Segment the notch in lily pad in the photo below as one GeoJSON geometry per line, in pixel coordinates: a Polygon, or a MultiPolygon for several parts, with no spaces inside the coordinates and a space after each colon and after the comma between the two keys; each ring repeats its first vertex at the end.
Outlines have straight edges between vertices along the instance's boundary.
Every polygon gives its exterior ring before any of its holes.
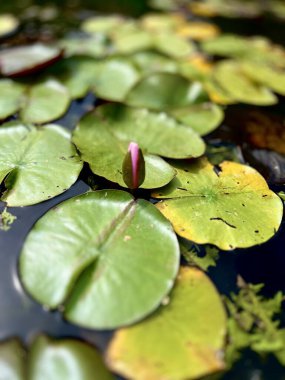
{"type": "Polygon", "coordinates": [[[134,190],[140,187],[144,181],[145,177],[145,162],[144,157],[142,151],[137,143],[131,142],[128,147],[128,151],[125,157],[122,165],[123,179],[125,183],[130,189],[134,190]]]}

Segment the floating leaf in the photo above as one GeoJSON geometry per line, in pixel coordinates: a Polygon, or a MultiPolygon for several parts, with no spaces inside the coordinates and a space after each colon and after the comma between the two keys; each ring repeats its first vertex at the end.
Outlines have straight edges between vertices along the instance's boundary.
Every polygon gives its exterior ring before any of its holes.
{"type": "Polygon", "coordinates": [[[217,104],[224,105],[228,105],[236,103],[236,100],[226,91],[211,77],[211,76],[207,78],[203,84],[205,90],[206,90],[211,101],[217,104]]]}
{"type": "Polygon", "coordinates": [[[21,118],[24,122],[28,123],[41,124],[49,122],[59,118],[65,114],[70,104],[70,96],[66,88],[58,81],[53,79],[49,79],[35,85],[30,88],[27,98],[20,113],[21,118]]]}
{"type": "Polygon", "coordinates": [[[271,191],[263,177],[252,168],[233,162],[225,161],[216,170],[205,158],[187,163],[172,163],[177,172],[177,176],[171,183],[154,194],[157,198],[167,198],[156,205],[159,209],[173,224],[175,230],[179,235],[199,244],[211,243],[224,250],[230,250],[237,247],[244,248],[263,243],[272,237],[278,229],[282,220],[283,206],[278,196],[271,191]]]}
{"type": "Polygon", "coordinates": [[[131,141],[135,141],[139,144],[143,151],[145,160],[145,180],[142,185],[143,188],[153,188],[160,187],[170,182],[176,174],[173,168],[162,159],[152,154],[160,154],[166,156],[176,156],[202,154],[204,150],[204,145],[201,139],[193,132],[188,128],[178,123],[173,119],[164,114],[159,114],[148,111],[144,109],[133,109],[120,106],[110,105],[106,105],[97,108],[94,113],[86,115],[81,121],[74,133],[73,140],[80,152],[84,161],[88,162],[93,172],[123,186],[125,186],[122,176],[122,165],[128,146],[131,141]],[[162,133],[165,137],[164,141],[156,137],[158,136],[162,137],[162,133]]]}
{"type": "Polygon", "coordinates": [[[24,95],[25,87],[9,79],[2,79],[0,82],[0,119],[5,119],[10,116],[16,113],[20,108],[24,95]]]}
{"type": "Polygon", "coordinates": [[[84,21],[81,27],[83,31],[93,34],[100,33],[107,33],[111,32],[123,23],[124,21],[123,17],[122,17],[118,15],[110,15],[108,16],[101,16],[91,17],[84,21]]]}
{"type": "Polygon", "coordinates": [[[29,368],[29,380],[92,380],[114,380],[114,376],[108,371],[104,364],[102,359],[97,351],[92,347],[83,342],[72,339],[65,339],[55,340],[44,336],[40,336],[32,343],[28,358],[29,368]]]}
{"type": "Polygon", "coordinates": [[[220,30],[219,29],[216,25],[206,22],[197,21],[193,21],[180,26],[177,30],[177,34],[183,37],[189,38],[200,41],[205,40],[216,37],[216,36],[220,34],[220,30]]]}
{"type": "Polygon", "coordinates": [[[23,206],[38,203],[62,193],[75,182],[82,168],[82,163],[77,155],[75,147],[71,144],[69,133],[59,126],[54,125],[50,125],[37,129],[32,126],[26,126],[16,121],[2,125],[0,129],[0,182],[5,189],[0,200],[7,202],[8,206],[23,206]]]}
{"type": "Polygon", "coordinates": [[[194,44],[186,39],[176,35],[176,34],[165,33],[159,34],[154,38],[154,47],[160,52],[164,54],[173,58],[178,59],[188,56],[196,50],[194,44]]]}
{"type": "Polygon", "coordinates": [[[201,84],[197,82],[189,82],[188,80],[177,74],[165,73],[155,73],[144,78],[135,85],[128,94],[126,98],[127,104],[139,107],[144,107],[157,110],[166,110],[185,106],[208,99],[202,88],[201,84]]]}
{"type": "Polygon", "coordinates": [[[69,321],[86,327],[102,329],[115,327],[132,323],[154,311],[172,287],[179,266],[179,250],[176,237],[169,223],[151,203],[143,200],[135,201],[129,193],[113,190],[102,191],[88,193],[71,199],[51,210],[37,222],[26,240],[20,259],[20,271],[22,280],[27,291],[37,300],[48,307],[55,308],[64,304],[65,316],[69,321]]]}
{"type": "Polygon", "coordinates": [[[250,61],[241,63],[241,70],[249,77],[253,80],[271,89],[277,93],[285,96],[285,75],[284,70],[278,70],[278,68],[273,68],[267,65],[262,65],[261,63],[249,62],[250,61]]]}
{"type": "Polygon", "coordinates": [[[123,186],[125,186],[122,176],[121,168],[128,146],[131,141],[137,142],[141,148],[145,156],[146,174],[145,180],[141,187],[145,188],[150,188],[161,187],[161,183],[166,184],[174,177],[175,171],[164,161],[160,158],[152,155],[155,154],[169,157],[182,158],[199,156],[203,154],[205,146],[200,137],[188,127],[184,126],[165,114],[151,112],[145,109],[134,109],[118,105],[105,105],[97,108],[94,112],[87,115],[83,118],[74,132],[73,140],[80,152],[84,161],[88,162],[93,172],[123,186]]]}
{"type": "Polygon", "coordinates": [[[59,48],[45,45],[38,43],[37,44],[6,49],[0,52],[0,72],[3,76],[16,77],[24,76],[30,74],[40,71],[58,61],[62,56],[62,52],[59,48]]]}
{"type": "Polygon", "coordinates": [[[213,74],[214,78],[218,83],[229,95],[231,97],[237,101],[245,103],[253,104],[258,105],[271,105],[277,103],[278,100],[274,94],[267,88],[252,81],[246,76],[243,73],[239,65],[232,61],[223,61],[216,65],[213,74]]]}
{"type": "Polygon", "coordinates": [[[113,58],[102,62],[98,68],[98,72],[97,76],[93,78],[94,86],[94,90],[97,96],[104,99],[116,101],[123,101],[128,92],[135,83],[136,83],[139,78],[139,72],[130,61],[122,58],[113,58]]]}
{"type": "Polygon", "coordinates": [[[146,13],[141,19],[141,23],[142,27],[149,31],[154,32],[162,32],[173,31],[178,27],[185,24],[185,18],[181,15],[183,14],[175,13],[146,13]]]}
{"type": "Polygon", "coordinates": [[[103,58],[108,55],[109,51],[109,44],[107,39],[104,35],[80,36],[69,38],[64,39],[60,41],[60,45],[64,51],[65,57],[80,56],[86,56],[96,58],[103,58]]]}
{"type": "Polygon", "coordinates": [[[154,72],[165,72],[176,73],[178,70],[178,66],[176,61],[157,52],[153,51],[141,51],[143,52],[138,52],[132,55],[130,58],[135,65],[139,68],[139,70],[143,72],[143,74],[150,74],[154,72]]]}
{"type": "Polygon", "coordinates": [[[202,49],[209,54],[229,57],[240,58],[253,61],[264,64],[272,64],[278,67],[285,68],[285,51],[280,45],[274,45],[267,39],[263,37],[258,37],[246,38],[241,36],[228,34],[223,34],[215,38],[202,42],[202,49]]]}
{"type": "Polygon", "coordinates": [[[0,368],[1,380],[25,380],[25,369],[24,362],[25,352],[23,347],[20,342],[16,339],[11,339],[0,343],[0,368]]]}
{"type": "Polygon", "coordinates": [[[88,380],[114,380],[114,376],[105,367],[101,357],[94,348],[80,341],[73,339],[67,339],[55,340],[40,334],[31,345],[30,351],[26,352],[19,340],[13,339],[0,343],[0,366],[1,380],[79,380],[83,379],[88,380]]]}
{"type": "Polygon", "coordinates": [[[136,27],[131,26],[130,29],[114,31],[112,41],[113,41],[116,52],[123,54],[129,54],[134,53],[140,51],[151,49],[153,46],[153,37],[151,33],[140,29],[136,27]]]}
{"type": "Polygon", "coordinates": [[[0,16],[0,39],[5,38],[11,35],[17,31],[19,27],[19,21],[11,14],[3,14],[1,15],[0,16]]]}
{"type": "Polygon", "coordinates": [[[187,125],[190,127],[200,135],[203,136],[211,132],[217,128],[221,123],[224,117],[223,109],[217,105],[210,103],[201,103],[203,104],[192,105],[187,107],[174,110],[170,112],[170,114],[185,125],[187,125]]]}
{"type": "Polygon", "coordinates": [[[49,74],[57,77],[63,85],[67,88],[70,95],[73,99],[81,98],[85,96],[92,87],[94,83],[97,78],[101,65],[100,63],[92,58],[88,57],[83,57],[79,56],[77,57],[71,57],[64,59],[57,63],[49,70],[49,74]]]}
{"type": "Polygon", "coordinates": [[[146,320],[132,327],[122,329],[116,332],[107,352],[107,361],[111,368],[116,372],[130,379],[143,380],[160,380],[164,379],[173,380],[195,379],[205,375],[213,373],[223,369],[224,365],[222,358],[222,353],[226,331],[226,315],[220,298],[214,286],[203,272],[197,269],[184,267],[180,271],[175,287],[169,298],[157,312],[146,320]]]}

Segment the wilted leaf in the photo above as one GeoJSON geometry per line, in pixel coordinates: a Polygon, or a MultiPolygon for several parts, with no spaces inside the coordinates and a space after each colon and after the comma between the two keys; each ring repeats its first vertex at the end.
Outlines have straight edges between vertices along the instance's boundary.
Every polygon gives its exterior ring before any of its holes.
{"type": "Polygon", "coordinates": [[[214,286],[203,272],[197,269],[183,267],[180,271],[175,287],[169,297],[155,314],[144,321],[132,327],[122,329],[116,332],[107,352],[107,362],[113,370],[130,379],[143,380],[176,380],[193,379],[222,370],[225,366],[222,359],[226,326],[226,315],[220,298],[214,286]]]}
{"type": "Polygon", "coordinates": [[[212,103],[200,103],[202,104],[193,105],[183,108],[176,109],[171,111],[170,114],[185,125],[187,125],[190,127],[200,135],[203,136],[211,132],[217,128],[221,123],[223,121],[224,115],[222,108],[212,103]]]}
{"type": "Polygon", "coordinates": [[[130,194],[122,191],[103,190],[85,194],[71,199],[51,210],[39,220],[30,233],[24,245],[20,260],[20,272],[23,283],[28,292],[41,303],[55,309],[64,303],[64,316],[71,322],[87,327],[100,329],[117,327],[135,322],[155,310],[172,287],[179,266],[179,249],[177,239],[169,223],[151,203],[143,200],[135,201],[130,194]]]}
{"type": "Polygon", "coordinates": [[[225,92],[229,94],[229,96],[238,102],[253,104],[262,106],[275,104],[278,100],[274,94],[267,88],[255,82],[251,81],[248,77],[244,75],[239,65],[233,61],[222,61],[216,65],[212,75],[222,89],[223,88],[225,92]]]}
{"type": "Polygon", "coordinates": [[[24,98],[25,87],[9,79],[1,79],[0,82],[0,119],[4,119],[16,113],[20,109],[22,102],[24,98]]]}
{"type": "Polygon", "coordinates": [[[59,126],[54,125],[50,125],[37,129],[31,125],[27,126],[16,121],[2,125],[0,129],[0,182],[5,189],[1,196],[1,200],[6,202],[10,206],[23,206],[37,203],[60,194],[69,188],[76,180],[82,168],[82,164],[75,148],[70,141],[70,137],[69,133],[59,126]]]}
{"type": "Polygon", "coordinates": [[[69,93],[66,88],[61,83],[54,79],[47,79],[47,80],[37,83],[29,89],[26,100],[23,104],[20,116],[23,121],[27,123],[42,124],[58,119],[66,113],[71,101],[69,93]]]}
{"type": "Polygon", "coordinates": [[[0,72],[3,76],[14,77],[18,77],[23,76],[34,73],[40,71],[58,61],[62,56],[62,52],[59,48],[45,45],[38,43],[37,44],[17,47],[13,47],[8,49],[2,50],[0,53],[0,72]]]}
{"type": "Polygon", "coordinates": [[[189,82],[188,80],[177,74],[165,73],[154,73],[144,78],[135,85],[128,94],[126,98],[127,104],[139,107],[144,107],[157,110],[165,110],[182,107],[202,101],[207,100],[207,96],[204,91],[200,83],[196,82],[189,82]]]}
{"type": "Polygon", "coordinates": [[[156,192],[153,196],[166,199],[156,205],[159,209],[172,223],[176,232],[183,237],[200,244],[211,243],[224,250],[230,250],[237,247],[244,248],[265,242],[275,234],[281,223],[283,212],[283,206],[278,196],[271,191],[263,177],[253,169],[247,166],[225,160],[216,170],[205,158],[192,162],[172,163],[177,172],[177,176],[170,184],[156,192]]]}

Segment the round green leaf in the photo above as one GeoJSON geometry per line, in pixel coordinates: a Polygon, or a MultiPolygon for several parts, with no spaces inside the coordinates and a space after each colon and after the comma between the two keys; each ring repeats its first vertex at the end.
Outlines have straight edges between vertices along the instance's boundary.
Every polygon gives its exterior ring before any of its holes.
{"type": "Polygon", "coordinates": [[[82,342],[72,339],[65,339],[57,340],[51,339],[45,336],[39,336],[32,344],[29,355],[29,359],[28,363],[29,367],[29,371],[28,380],[110,380],[114,380],[114,377],[106,368],[100,356],[94,348],[82,342]]]}
{"type": "Polygon", "coordinates": [[[207,98],[206,94],[204,92],[200,83],[196,82],[192,83],[178,74],[166,73],[154,73],[144,78],[135,85],[128,94],[126,98],[126,103],[132,106],[143,107],[156,110],[166,110],[186,106],[207,98]]]}
{"type": "Polygon", "coordinates": [[[167,198],[156,205],[159,209],[172,223],[176,232],[183,237],[200,244],[211,243],[224,250],[230,250],[237,247],[244,248],[263,243],[272,237],[277,231],[281,223],[283,212],[282,203],[278,196],[271,191],[263,177],[254,169],[238,163],[226,161],[220,165],[220,171],[216,170],[206,159],[202,159],[187,163],[173,163],[178,176],[167,186],[159,190],[153,195],[158,198],[167,198]]]}
{"type": "Polygon", "coordinates": [[[188,56],[195,51],[195,45],[191,42],[181,37],[174,34],[166,33],[162,33],[164,34],[159,34],[155,37],[154,41],[154,45],[156,49],[160,52],[176,59],[179,59],[188,56]]]}
{"type": "Polygon", "coordinates": [[[139,51],[151,49],[153,46],[153,37],[151,33],[138,28],[134,25],[130,25],[129,30],[127,28],[121,30],[115,31],[113,37],[113,41],[116,52],[123,54],[129,54],[134,53],[139,51]]]}
{"type": "Polygon", "coordinates": [[[81,26],[82,30],[88,33],[92,34],[103,33],[107,33],[111,32],[119,26],[124,22],[124,20],[121,16],[115,15],[111,15],[107,16],[101,16],[91,17],[84,21],[81,26]]]}
{"type": "Polygon", "coordinates": [[[216,65],[213,74],[214,78],[218,83],[231,97],[237,101],[257,105],[271,105],[277,103],[278,99],[269,89],[252,81],[246,76],[243,73],[239,65],[232,61],[223,61],[216,65]]]}
{"type": "Polygon", "coordinates": [[[84,36],[79,35],[75,37],[75,36],[61,40],[60,45],[64,51],[65,57],[82,56],[86,56],[96,58],[104,58],[109,52],[109,44],[107,39],[104,35],[100,35],[84,36]]]}
{"type": "Polygon", "coordinates": [[[19,21],[11,14],[3,14],[1,15],[0,16],[0,37],[1,39],[6,37],[9,36],[15,32],[16,32],[19,27],[19,21]]]}
{"type": "Polygon", "coordinates": [[[57,77],[60,81],[67,89],[70,95],[74,99],[83,98],[92,87],[100,69],[101,64],[94,59],[89,57],[74,56],[62,60],[57,63],[49,70],[49,74],[57,77]]]}
{"type": "Polygon", "coordinates": [[[70,134],[59,126],[54,125],[50,125],[37,129],[31,125],[27,126],[15,121],[1,126],[0,131],[0,182],[6,189],[2,195],[1,200],[6,202],[10,206],[24,206],[38,203],[62,193],[70,187],[76,180],[82,168],[82,164],[74,146],[70,141],[70,134]]]}
{"type": "Polygon", "coordinates": [[[23,347],[20,342],[16,339],[11,339],[0,343],[0,380],[25,380],[25,371],[24,362],[25,352],[23,347]]]}
{"type": "Polygon", "coordinates": [[[176,62],[170,58],[166,57],[163,55],[154,51],[141,51],[143,52],[138,52],[132,55],[130,58],[132,61],[139,69],[144,74],[150,74],[154,72],[166,72],[175,73],[179,70],[176,62]]]}
{"type": "Polygon", "coordinates": [[[40,334],[33,342],[29,351],[25,351],[21,343],[17,340],[13,339],[0,343],[0,380],[84,380],[114,380],[114,377],[106,368],[100,356],[94,348],[80,341],[73,339],[67,339],[55,340],[40,334]]]}
{"type": "Polygon", "coordinates": [[[176,172],[162,159],[154,154],[170,157],[180,158],[196,156],[203,154],[205,147],[204,143],[199,136],[188,127],[184,126],[165,114],[151,112],[145,109],[134,109],[116,105],[105,105],[99,107],[93,112],[85,116],[74,131],[73,140],[79,150],[84,161],[88,162],[93,172],[125,187],[122,175],[122,164],[130,142],[138,143],[144,154],[146,167],[145,172],[145,180],[141,187],[145,188],[153,188],[160,187],[170,182],[176,172]]]}
{"type": "Polygon", "coordinates": [[[22,76],[34,73],[39,71],[48,66],[52,64],[61,58],[62,52],[59,48],[45,45],[38,43],[37,44],[17,47],[15,47],[3,50],[0,53],[0,60],[1,62],[0,71],[3,76],[15,77],[22,76]]]}
{"type": "Polygon", "coordinates": [[[253,80],[271,89],[277,93],[285,96],[285,77],[284,70],[279,70],[270,66],[248,61],[246,61],[241,63],[241,70],[248,76],[253,80]]]}
{"type": "Polygon", "coordinates": [[[132,86],[136,83],[139,78],[139,72],[130,61],[125,59],[119,58],[112,58],[102,62],[98,69],[97,76],[93,78],[94,88],[95,94],[99,97],[104,99],[116,101],[122,101],[132,86]]]}
{"type": "Polygon", "coordinates": [[[38,221],[28,236],[23,248],[20,259],[20,274],[26,290],[37,300],[47,307],[56,308],[64,304],[64,314],[69,321],[86,327],[102,329],[115,327],[132,323],[154,311],[172,287],[179,265],[179,249],[177,239],[170,224],[152,204],[143,200],[135,201],[129,193],[113,190],[102,190],[85,194],[71,199],[51,210],[38,221]]]}
{"type": "Polygon", "coordinates": [[[49,122],[59,118],[65,114],[70,104],[71,99],[68,90],[59,81],[52,79],[48,79],[31,87],[27,96],[26,102],[23,107],[20,113],[21,118],[24,122],[29,123],[41,124],[49,122]]]}
{"type": "Polygon", "coordinates": [[[169,298],[164,301],[165,306],[161,306],[157,313],[137,325],[119,330],[112,340],[107,353],[107,361],[112,369],[127,378],[139,380],[175,380],[196,379],[223,369],[224,365],[222,358],[226,331],[226,317],[222,302],[215,288],[207,276],[197,268],[181,268],[175,287],[169,298]]]}
{"type": "Polygon", "coordinates": [[[22,102],[24,98],[25,87],[9,79],[2,79],[0,82],[0,119],[4,119],[16,113],[20,109],[22,102]]]}
{"type": "Polygon", "coordinates": [[[171,111],[170,114],[185,125],[187,125],[190,127],[200,135],[203,136],[211,132],[217,128],[221,123],[223,121],[224,115],[222,108],[212,103],[201,103],[203,104],[192,105],[187,107],[174,110],[171,111]]]}

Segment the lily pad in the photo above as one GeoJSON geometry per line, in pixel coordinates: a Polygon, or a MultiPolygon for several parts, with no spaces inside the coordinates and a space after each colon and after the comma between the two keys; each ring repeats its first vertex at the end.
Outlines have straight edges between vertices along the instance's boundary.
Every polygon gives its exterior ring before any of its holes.
{"type": "Polygon", "coordinates": [[[204,92],[200,82],[190,82],[186,79],[178,74],[166,73],[154,73],[144,78],[135,85],[128,94],[126,98],[126,103],[133,106],[140,107],[144,107],[156,110],[165,110],[182,107],[204,100],[207,100],[207,96],[204,92]]]}
{"type": "Polygon", "coordinates": [[[211,132],[217,128],[221,123],[223,121],[224,115],[222,108],[212,103],[201,103],[203,104],[192,105],[187,107],[174,110],[170,112],[170,114],[185,125],[187,125],[190,127],[200,135],[203,136],[211,132]]]}
{"type": "Polygon", "coordinates": [[[25,353],[24,349],[22,345],[18,339],[11,339],[0,343],[0,380],[25,380],[25,370],[24,361],[25,353]]]}
{"type": "Polygon", "coordinates": [[[125,187],[121,172],[122,164],[130,142],[137,142],[144,153],[146,166],[146,175],[144,183],[142,185],[143,188],[155,188],[161,183],[167,184],[175,176],[175,171],[163,160],[153,154],[161,155],[165,157],[180,158],[200,156],[204,153],[205,147],[204,143],[200,137],[188,127],[184,126],[165,114],[152,112],[145,109],[134,109],[118,105],[105,105],[99,107],[93,112],[85,116],[74,131],[73,140],[80,152],[84,161],[88,162],[93,172],[125,187]]]}
{"type": "Polygon", "coordinates": [[[3,76],[14,77],[19,77],[38,72],[51,65],[57,61],[62,58],[63,51],[56,47],[49,46],[38,43],[37,44],[11,48],[0,51],[0,72],[3,76]]]}
{"type": "Polygon", "coordinates": [[[186,22],[185,24],[180,26],[177,30],[177,34],[183,37],[190,38],[193,40],[201,41],[216,37],[216,36],[220,34],[220,32],[219,28],[215,25],[207,22],[196,21],[186,22]]]}
{"type": "Polygon", "coordinates": [[[0,119],[2,120],[16,113],[20,109],[22,102],[24,98],[25,87],[9,79],[2,79],[0,82],[0,119]]]}
{"type": "Polygon", "coordinates": [[[124,22],[124,18],[118,15],[111,15],[107,16],[99,16],[91,17],[87,19],[83,22],[81,27],[83,31],[84,31],[91,34],[103,33],[107,33],[111,32],[119,26],[124,22]]]}
{"type": "Polygon", "coordinates": [[[94,348],[83,342],[72,339],[63,339],[57,340],[49,338],[45,336],[40,336],[32,343],[28,357],[29,369],[29,375],[28,380],[101,380],[114,380],[114,377],[106,368],[100,355],[94,348]]]}
{"type": "Polygon", "coordinates": [[[155,314],[144,321],[134,326],[122,329],[115,333],[107,353],[107,362],[114,371],[130,379],[143,380],[176,380],[195,379],[224,369],[225,365],[222,359],[222,353],[226,331],[226,315],[220,297],[208,277],[199,269],[183,267],[180,271],[175,287],[169,297],[155,314]]]}
{"type": "Polygon", "coordinates": [[[62,60],[55,64],[48,72],[50,74],[57,77],[60,81],[67,89],[72,99],[83,98],[88,92],[92,87],[100,69],[101,65],[98,61],[90,57],[80,56],[73,56],[62,60]]]}
{"type": "Polygon", "coordinates": [[[263,177],[253,168],[233,162],[225,161],[215,169],[205,158],[192,162],[172,163],[177,171],[177,177],[167,186],[159,190],[153,195],[158,198],[167,198],[156,205],[160,211],[172,222],[176,232],[183,237],[200,244],[211,243],[224,250],[230,250],[238,247],[244,248],[263,243],[272,237],[277,231],[281,223],[283,212],[283,206],[277,195],[271,191],[263,177]]]}
{"type": "Polygon", "coordinates": [[[151,33],[131,25],[128,31],[128,28],[121,30],[115,31],[113,35],[112,40],[116,52],[123,54],[131,54],[140,51],[151,49],[153,46],[153,37],[151,33]]]}
{"type": "Polygon", "coordinates": [[[0,366],[1,380],[76,380],[114,380],[114,376],[105,367],[101,357],[94,348],[80,341],[73,339],[67,339],[55,340],[40,334],[33,342],[29,351],[26,351],[20,341],[13,339],[0,343],[0,366]]]}
{"type": "Polygon", "coordinates": [[[18,19],[11,14],[4,14],[0,15],[0,39],[8,37],[13,34],[17,31],[19,27],[19,23],[18,19]]]}
{"type": "Polygon", "coordinates": [[[154,32],[162,32],[173,31],[181,25],[185,25],[185,18],[181,15],[183,14],[176,13],[172,13],[168,12],[170,13],[148,13],[143,16],[140,21],[143,28],[149,31],[154,32]]]}
{"type": "Polygon", "coordinates": [[[285,95],[285,77],[284,70],[278,70],[278,68],[274,68],[268,65],[263,65],[259,63],[251,62],[245,62],[241,63],[241,70],[249,77],[253,80],[271,89],[278,94],[285,95]]]}
{"type": "Polygon", "coordinates": [[[31,125],[24,125],[17,121],[1,125],[0,132],[0,182],[5,189],[0,199],[5,202],[10,206],[24,206],[38,203],[53,197],[65,191],[75,182],[82,168],[82,164],[74,146],[70,140],[70,134],[60,126],[50,125],[37,129],[31,125]]]}
{"type": "Polygon", "coordinates": [[[31,87],[28,93],[28,95],[20,113],[21,119],[26,123],[43,124],[59,118],[65,114],[71,102],[70,96],[68,90],[61,83],[54,79],[48,79],[31,87]]]}
{"type": "Polygon", "coordinates": [[[123,101],[125,97],[134,84],[137,82],[140,76],[138,71],[130,61],[126,59],[120,58],[111,58],[111,59],[103,61],[98,68],[98,72],[97,76],[93,78],[94,88],[95,94],[99,97],[105,99],[115,101],[123,101]]]}
{"type": "Polygon", "coordinates": [[[165,33],[159,34],[154,38],[154,47],[160,52],[164,54],[173,58],[178,59],[188,56],[196,50],[195,45],[190,41],[184,38],[172,33],[165,33]]]}
{"type": "Polygon", "coordinates": [[[141,51],[143,52],[138,52],[129,57],[139,70],[144,74],[150,74],[154,72],[167,72],[174,73],[178,72],[178,66],[176,61],[157,52],[153,51],[141,51]]]}
{"type": "Polygon", "coordinates": [[[237,101],[245,103],[264,106],[267,105],[271,105],[277,103],[278,99],[268,88],[250,80],[247,76],[244,75],[240,67],[236,62],[230,61],[223,61],[216,65],[213,74],[214,78],[218,83],[229,95],[231,97],[237,101]]]}
{"type": "Polygon", "coordinates": [[[54,309],[64,304],[64,314],[69,321],[87,327],[100,329],[113,328],[135,322],[155,310],[172,287],[179,265],[179,249],[177,239],[170,224],[152,204],[143,200],[135,201],[129,193],[113,190],[102,191],[88,193],[71,199],[51,210],[38,221],[28,236],[20,257],[20,274],[26,290],[37,300],[46,306],[54,309]]]}

